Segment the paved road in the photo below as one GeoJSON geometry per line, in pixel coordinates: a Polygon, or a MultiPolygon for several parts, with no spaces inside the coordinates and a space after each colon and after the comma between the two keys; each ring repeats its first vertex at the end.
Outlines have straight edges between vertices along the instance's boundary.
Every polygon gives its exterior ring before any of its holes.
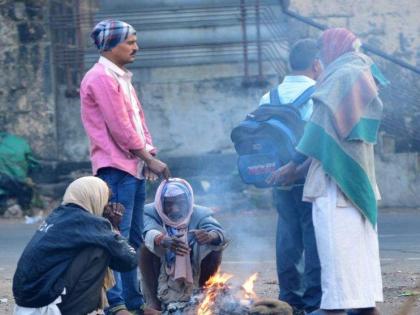
{"type": "MultiPolygon", "coordinates": [[[[396,263],[414,272],[420,272],[420,210],[389,210],[387,209],[380,212],[378,225],[382,265],[385,267],[392,266],[396,263]]],[[[270,213],[262,214],[249,213],[233,218],[230,215],[222,219],[233,235],[236,242],[231,245],[229,259],[240,260],[245,252],[254,254],[249,256],[247,260],[274,259],[273,249],[276,218],[275,214],[270,213]],[[251,242],[247,241],[248,232],[252,232],[255,236],[255,240],[251,242]]]]}
{"type": "MultiPolygon", "coordinates": [[[[225,260],[231,264],[238,264],[255,261],[255,262],[270,261],[274,260],[274,238],[276,219],[275,213],[269,212],[247,212],[234,214],[220,214],[220,219],[229,232],[232,242],[226,253],[225,260]],[[253,238],[248,237],[253,234],[253,238]]],[[[420,271],[420,211],[410,210],[393,211],[384,209],[379,216],[379,232],[382,264],[386,266],[390,265],[394,262],[402,262],[408,267],[420,271]]],[[[2,220],[0,224],[0,268],[13,269],[26,243],[37,228],[37,224],[29,225],[17,222],[2,220]]]]}
{"type": "Polygon", "coordinates": [[[404,262],[406,266],[412,268],[413,271],[420,271],[420,211],[411,210],[402,212],[392,211],[388,211],[380,214],[379,221],[379,232],[382,264],[386,266],[391,265],[396,261],[404,262]]]}
{"type": "MultiPolygon", "coordinates": [[[[264,211],[258,212],[252,211],[223,214],[219,214],[219,219],[230,234],[231,242],[224,255],[222,270],[234,274],[238,285],[254,272],[260,272],[255,289],[259,296],[276,297],[278,288],[275,273],[274,240],[276,220],[275,212],[264,211]]],[[[380,308],[384,315],[395,314],[404,302],[404,298],[400,297],[402,291],[413,288],[420,272],[420,211],[408,210],[382,210],[379,217],[379,230],[382,268],[386,301],[380,308]]],[[[26,243],[37,228],[37,224],[31,225],[26,225],[20,222],[0,221],[0,295],[9,299],[8,305],[0,305],[0,314],[10,314],[12,305],[11,286],[11,279],[18,259],[26,243]]],[[[411,314],[420,314],[420,304],[416,308],[411,314]]]]}

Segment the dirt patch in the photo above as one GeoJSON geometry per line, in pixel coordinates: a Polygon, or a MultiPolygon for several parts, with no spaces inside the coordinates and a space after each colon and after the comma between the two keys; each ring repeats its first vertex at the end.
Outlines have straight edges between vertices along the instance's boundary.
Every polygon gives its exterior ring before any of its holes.
{"type": "MultiPolygon", "coordinates": [[[[409,285],[413,280],[420,279],[420,273],[413,273],[397,272],[395,273],[384,273],[383,277],[384,283],[384,294],[385,302],[377,304],[382,315],[398,315],[403,306],[410,298],[409,296],[404,296],[404,294],[415,293],[414,287],[409,285]]],[[[255,284],[255,291],[259,297],[272,298],[277,298],[278,294],[278,286],[275,274],[275,267],[272,263],[265,265],[260,265],[258,278],[255,284]]],[[[0,283],[0,299],[6,298],[9,302],[0,304],[0,315],[9,315],[13,313],[14,302],[11,288],[12,286],[12,270],[1,270],[0,283]]],[[[231,281],[242,283],[250,274],[244,272],[245,267],[231,264],[224,267],[223,271],[238,275],[231,281]]],[[[416,296],[410,312],[402,315],[416,315],[420,314],[420,296],[416,296]]]]}
{"type": "Polygon", "coordinates": [[[14,301],[12,291],[12,283],[13,271],[0,268],[0,300],[3,302],[0,302],[0,314],[3,315],[9,315],[13,313],[14,301]],[[4,299],[8,299],[6,303],[4,303],[4,299]]]}

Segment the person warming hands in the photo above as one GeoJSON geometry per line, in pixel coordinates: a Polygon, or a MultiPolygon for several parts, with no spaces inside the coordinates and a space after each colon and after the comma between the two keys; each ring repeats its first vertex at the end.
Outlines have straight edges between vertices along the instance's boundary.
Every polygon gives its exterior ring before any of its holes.
{"type": "Polygon", "coordinates": [[[156,193],[154,203],[145,206],[144,225],[144,234],[145,244],[141,250],[140,261],[140,267],[142,274],[142,286],[147,304],[156,309],[165,310],[172,303],[187,303],[195,290],[199,288],[216,272],[220,265],[223,251],[227,244],[224,230],[214,217],[211,210],[194,204],[193,192],[191,187],[184,179],[172,178],[161,183],[156,193]]]}

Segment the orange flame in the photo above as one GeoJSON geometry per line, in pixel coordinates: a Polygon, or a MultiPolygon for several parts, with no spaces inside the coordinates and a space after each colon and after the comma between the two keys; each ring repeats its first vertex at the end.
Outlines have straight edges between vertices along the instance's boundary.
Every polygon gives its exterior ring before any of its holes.
{"type": "Polygon", "coordinates": [[[228,280],[229,280],[234,276],[229,274],[224,273],[222,274],[218,271],[216,274],[209,278],[205,285],[204,289],[206,294],[204,300],[200,305],[197,311],[197,315],[212,315],[211,307],[215,300],[218,293],[219,293],[219,289],[223,288],[228,280]]]}
{"type": "Polygon", "coordinates": [[[211,276],[207,281],[205,285],[205,288],[208,288],[216,285],[220,285],[224,284],[233,277],[233,275],[225,273],[222,274],[218,271],[215,275],[211,276]]]}
{"type": "Polygon", "coordinates": [[[256,294],[253,289],[254,285],[255,280],[256,281],[258,274],[259,273],[255,273],[249,277],[242,286],[245,292],[245,298],[250,299],[254,299],[257,297],[256,294]]]}

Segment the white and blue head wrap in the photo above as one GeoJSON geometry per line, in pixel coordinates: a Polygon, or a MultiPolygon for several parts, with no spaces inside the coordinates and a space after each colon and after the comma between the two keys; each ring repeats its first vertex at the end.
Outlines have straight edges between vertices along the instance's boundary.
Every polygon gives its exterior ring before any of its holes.
{"type": "Polygon", "coordinates": [[[129,24],[125,22],[116,20],[109,19],[99,22],[93,29],[90,35],[94,42],[94,43],[100,52],[108,51],[115,47],[122,42],[126,40],[128,36],[136,34],[136,30],[129,24]]]}

